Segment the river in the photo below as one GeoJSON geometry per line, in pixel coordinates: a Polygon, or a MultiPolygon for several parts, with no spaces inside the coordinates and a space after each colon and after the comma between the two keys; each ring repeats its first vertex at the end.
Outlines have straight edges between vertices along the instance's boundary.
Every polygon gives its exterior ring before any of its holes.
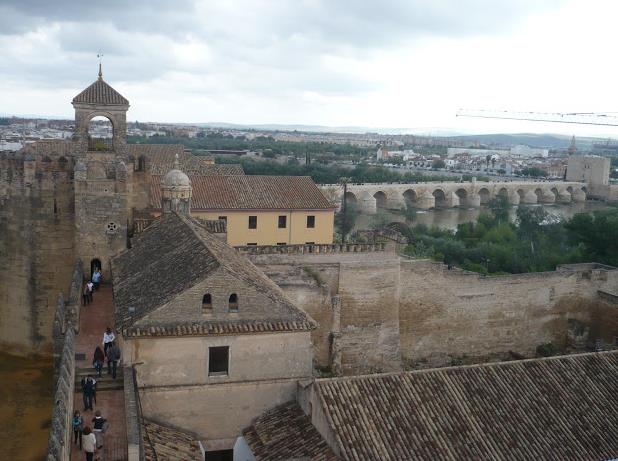
{"type": "Polygon", "coordinates": [[[45,460],[52,409],[53,395],[53,370],[50,358],[27,358],[19,357],[0,352],[0,460],[38,461],[45,460]]]}
{"type": "MultiPolygon", "coordinates": [[[[445,229],[456,229],[459,224],[476,221],[480,213],[487,210],[485,206],[478,208],[441,208],[429,210],[417,210],[410,219],[402,213],[382,210],[376,215],[367,215],[359,214],[355,224],[355,229],[365,229],[373,227],[378,223],[401,222],[406,222],[411,225],[424,224],[430,227],[434,226],[445,229]]],[[[593,201],[587,201],[582,203],[560,204],[528,205],[522,206],[542,207],[550,214],[559,219],[569,219],[577,213],[590,212],[609,208],[605,203],[593,201]]],[[[517,205],[510,208],[510,220],[515,221],[517,205]]]]}

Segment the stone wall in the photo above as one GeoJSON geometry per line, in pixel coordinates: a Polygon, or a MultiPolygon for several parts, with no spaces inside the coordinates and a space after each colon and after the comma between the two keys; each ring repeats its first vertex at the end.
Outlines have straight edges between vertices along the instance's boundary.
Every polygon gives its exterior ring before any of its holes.
{"type": "Polygon", "coordinates": [[[74,261],[73,244],[73,227],[74,206],[72,176],[72,156],[63,157],[63,152],[51,150],[47,155],[1,154],[0,163],[0,347],[18,353],[34,352],[48,354],[52,353],[52,323],[58,294],[69,286],[74,261]]]}
{"type": "Polygon", "coordinates": [[[537,346],[552,342],[556,347],[572,347],[573,325],[583,328],[589,337],[581,338],[584,344],[599,339],[606,344],[613,344],[618,333],[612,301],[607,295],[602,300],[598,290],[612,294],[618,292],[618,270],[597,264],[563,266],[552,272],[490,277],[449,268],[445,265],[426,260],[413,260],[399,257],[391,252],[374,253],[320,254],[257,254],[251,256],[252,261],[277,283],[295,303],[308,312],[321,325],[312,334],[317,365],[337,373],[350,374],[393,370],[401,367],[438,366],[465,361],[481,361],[512,356],[534,356],[537,346]]]}
{"type": "Polygon", "coordinates": [[[68,324],[64,335],[62,353],[59,363],[59,368],[55,370],[57,377],[53,411],[48,444],[48,461],[70,461],[72,430],[73,399],[74,391],[75,369],[74,331],[71,325],[68,324]]]}

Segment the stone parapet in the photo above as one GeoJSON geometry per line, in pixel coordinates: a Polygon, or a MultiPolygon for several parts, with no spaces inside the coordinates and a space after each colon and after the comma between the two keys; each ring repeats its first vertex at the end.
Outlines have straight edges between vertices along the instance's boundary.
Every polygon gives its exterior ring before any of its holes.
{"type": "Polygon", "coordinates": [[[84,284],[83,262],[78,258],[75,264],[69,293],[69,297],[66,304],[66,311],[68,315],[68,320],[74,325],[76,332],[79,332],[79,321],[82,302],[82,296],[84,284]]]}
{"type": "Polygon", "coordinates": [[[379,243],[369,244],[363,243],[352,243],[348,244],[323,244],[307,245],[303,244],[293,245],[252,246],[237,246],[236,249],[243,253],[251,255],[274,254],[303,254],[338,253],[363,253],[370,252],[385,251],[385,243],[379,243]]]}
{"type": "Polygon", "coordinates": [[[75,350],[74,346],[75,334],[71,324],[67,324],[63,340],[63,346],[58,368],[51,425],[48,443],[48,450],[47,461],[70,461],[72,429],[71,424],[73,409],[73,403],[75,372],[75,350]]]}
{"type": "Polygon", "coordinates": [[[142,415],[140,410],[138,390],[136,384],[135,373],[133,368],[129,367],[124,367],[123,373],[124,377],[124,391],[125,413],[127,434],[128,450],[128,461],[139,461],[144,459],[144,449],[142,441],[141,424],[142,415]]]}

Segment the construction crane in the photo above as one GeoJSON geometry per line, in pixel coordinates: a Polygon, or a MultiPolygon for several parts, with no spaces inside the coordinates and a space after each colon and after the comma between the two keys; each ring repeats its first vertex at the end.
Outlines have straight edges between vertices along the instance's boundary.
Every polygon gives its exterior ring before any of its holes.
{"type": "Polygon", "coordinates": [[[618,114],[617,112],[596,113],[592,112],[553,113],[533,112],[528,112],[481,110],[475,110],[459,109],[455,115],[459,117],[468,117],[532,121],[562,123],[572,124],[591,125],[618,126],[618,117],[610,114],[618,114]]]}

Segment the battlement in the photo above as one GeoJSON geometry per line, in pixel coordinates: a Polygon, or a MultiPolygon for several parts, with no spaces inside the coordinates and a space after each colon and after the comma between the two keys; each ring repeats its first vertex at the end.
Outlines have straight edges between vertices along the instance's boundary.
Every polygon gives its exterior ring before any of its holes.
{"type": "Polygon", "coordinates": [[[320,254],[343,253],[357,253],[380,252],[385,251],[385,243],[368,244],[364,243],[352,243],[348,244],[309,244],[261,246],[240,246],[234,247],[242,253],[250,255],[279,254],[320,254]]]}

